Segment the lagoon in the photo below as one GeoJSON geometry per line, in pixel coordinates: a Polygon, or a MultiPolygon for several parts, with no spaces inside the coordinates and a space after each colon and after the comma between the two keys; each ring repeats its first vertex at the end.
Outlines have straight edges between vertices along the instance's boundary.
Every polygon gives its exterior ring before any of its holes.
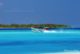
{"type": "Polygon", "coordinates": [[[62,30],[62,32],[58,32],[58,29],[56,33],[53,32],[53,33],[48,32],[50,33],[40,32],[33,32],[30,30],[24,29],[26,30],[19,30],[21,29],[16,30],[12,29],[13,30],[9,29],[10,30],[6,29],[8,30],[3,29],[5,30],[0,30],[0,54],[38,54],[49,53],[64,52],[66,50],[70,51],[77,50],[79,51],[80,49],[80,30],[78,29],[79,30],[72,29],[74,30],[70,29],[72,30],[68,29],[66,30],[62,30]]]}

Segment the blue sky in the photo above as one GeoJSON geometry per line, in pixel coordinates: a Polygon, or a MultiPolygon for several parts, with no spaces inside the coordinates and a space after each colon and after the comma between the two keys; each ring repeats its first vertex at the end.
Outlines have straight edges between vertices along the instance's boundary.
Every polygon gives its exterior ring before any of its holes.
{"type": "Polygon", "coordinates": [[[80,27],[80,23],[79,25],[80,21],[80,0],[0,0],[0,23],[5,24],[11,24],[15,23],[20,24],[32,24],[30,23],[37,24],[35,23],[39,24],[37,23],[41,24],[44,23],[59,24],[65,24],[70,25],[74,27],[80,27]]]}

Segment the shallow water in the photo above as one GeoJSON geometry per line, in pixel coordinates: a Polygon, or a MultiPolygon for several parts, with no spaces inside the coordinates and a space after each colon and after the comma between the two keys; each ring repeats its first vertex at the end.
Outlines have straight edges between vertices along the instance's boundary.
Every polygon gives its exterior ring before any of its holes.
{"type": "Polygon", "coordinates": [[[53,53],[64,52],[66,50],[71,51],[78,50],[79,52],[80,48],[80,31],[78,30],[67,30],[62,32],[58,32],[58,30],[56,33],[52,33],[48,32],[50,33],[38,32],[34,32],[27,30],[29,31],[25,30],[1,30],[0,33],[0,54],[40,54],[53,53]]]}

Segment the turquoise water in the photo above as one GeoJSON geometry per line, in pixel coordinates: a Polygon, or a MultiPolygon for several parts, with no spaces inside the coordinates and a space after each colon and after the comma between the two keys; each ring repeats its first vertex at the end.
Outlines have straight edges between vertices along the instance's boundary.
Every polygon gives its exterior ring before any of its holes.
{"type": "Polygon", "coordinates": [[[26,30],[1,30],[0,33],[0,54],[36,54],[45,53],[49,53],[54,52],[52,53],[59,52],[63,52],[65,50],[80,50],[80,30],[68,30],[60,32],[56,31],[58,32],[53,33],[52,31],[52,33],[48,32],[50,33],[40,32],[33,32],[29,30],[28,31],[26,30]]]}

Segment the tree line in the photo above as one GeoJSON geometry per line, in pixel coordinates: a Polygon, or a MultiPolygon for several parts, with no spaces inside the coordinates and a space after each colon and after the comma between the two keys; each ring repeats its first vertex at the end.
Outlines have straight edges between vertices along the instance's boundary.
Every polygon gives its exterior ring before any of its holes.
{"type": "Polygon", "coordinates": [[[0,28],[31,28],[33,26],[42,27],[45,28],[43,27],[55,28],[69,28],[70,26],[69,25],[57,24],[0,24],[0,28]]]}

